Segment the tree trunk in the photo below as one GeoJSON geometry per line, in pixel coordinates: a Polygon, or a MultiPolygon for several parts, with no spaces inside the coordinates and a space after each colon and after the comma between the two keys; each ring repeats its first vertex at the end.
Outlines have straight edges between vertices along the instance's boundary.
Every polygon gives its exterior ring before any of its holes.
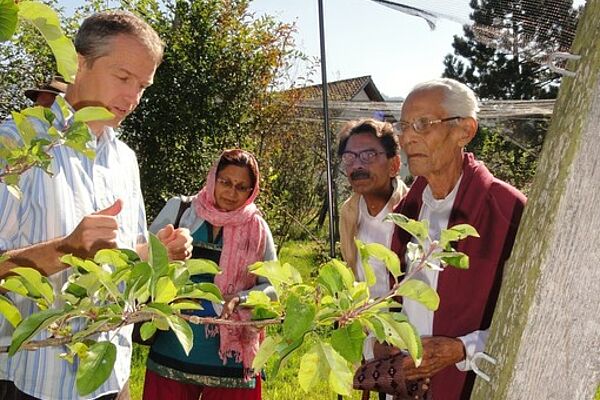
{"type": "Polygon", "coordinates": [[[481,360],[479,367],[491,376],[490,384],[478,378],[471,399],[479,400],[502,399],[592,399],[600,381],[600,43],[600,0],[588,0],[571,52],[580,55],[581,60],[568,62],[568,69],[578,72],[575,78],[564,77],[554,112],[554,116],[542,152],[532,192],[523,217],[512,256],[506,266],[502,290],[493,320],[486,352],[498,360],[496,367],[481,360]]]}

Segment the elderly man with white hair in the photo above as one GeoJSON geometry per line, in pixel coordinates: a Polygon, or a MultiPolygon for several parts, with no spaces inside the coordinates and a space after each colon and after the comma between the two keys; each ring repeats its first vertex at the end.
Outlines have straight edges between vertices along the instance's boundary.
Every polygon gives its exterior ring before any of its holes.
{"type": "MultiPolygon", "coordinates": [[[[470,259],[469,270],[447,268],[442,272],[427,269],[419,272],[416,277],[424,281],[437,290],[440,296],[440,307],[433,313],[410,299],[403,299],[403,308],[409,319],[423,337],[423,362],[418,369],[408,356],[402,361],[406,380],[431,379],[430,396],[436,400],[469,399],[475,375],[471,370],[470,360],[475,353],[483,351],[500,287],[504,263],[510,255],[526,199],[519,190],[493,176],[486,167],[463,148],[474,138],[478,128],[477,113],[478,103],[473,91],[460,82],[450,79],[437,79],[416,85],[405,100],[397,127],[401,146],[406,154],[410,172],[416,178],[408,193],[394,211],[410,218],[429,221],[429,233],[433,241],[439,239],[441,230],[459,224],[470,224],[476,228],[481,238],[470,237],[458,243],[457,250],[466,253],[470,259]]],[[[391,247],[400,257],[405,268],[406,245],[413,239],[403,230],[396,228],[391,247]]]]}

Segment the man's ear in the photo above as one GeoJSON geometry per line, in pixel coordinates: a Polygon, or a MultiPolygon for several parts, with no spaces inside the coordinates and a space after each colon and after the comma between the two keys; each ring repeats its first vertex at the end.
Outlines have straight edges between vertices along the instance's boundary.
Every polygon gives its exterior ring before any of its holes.
{"type": "Polygon", "coordinates": [[[401,165],[401,159],[400,155],[397,155],[389,159],[390,163],[390,169],[389,173],[392,178],[397,176],[399,172],[401,165]]]}
{"type": "Polygon", "coordinates": [[[477,120],[471,117],[464,117],[459,122],[459,127],[460,135],[458,139],[458,143],[461,148],[464,148],[468,144],[469,144],[474,137],[477,132],[478,124],[477,120]]]}

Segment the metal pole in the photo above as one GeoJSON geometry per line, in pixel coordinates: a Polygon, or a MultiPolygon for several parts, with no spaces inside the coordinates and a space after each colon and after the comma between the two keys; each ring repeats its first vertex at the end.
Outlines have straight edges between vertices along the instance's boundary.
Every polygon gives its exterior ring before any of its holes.
{"type": "Polygon", "coordinates": [[[335,257],[334,217],[333,212],[333,189],[332,174],[331,147],[329,131],[328,104],[327,77],[326,59],[325,40],[323,10],[323,0],[318,0],[319,21],[321,64],[322,86],[324,133],[326,144],[327,178],[329,226],[330,246],[330,256],[335,257]]]}

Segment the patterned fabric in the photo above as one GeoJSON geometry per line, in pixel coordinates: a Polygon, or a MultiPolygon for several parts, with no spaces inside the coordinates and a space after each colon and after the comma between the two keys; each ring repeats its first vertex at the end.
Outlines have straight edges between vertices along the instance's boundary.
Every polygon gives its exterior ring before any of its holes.
{"type": "MultiPolygon", "coordinates": [[[[216,226],[222,227],[223,233],[223,250],[219,265],[222,271],[215,279],[215,283],[224,295],[232,295],[256,285],[256,276],[250,273],[247,267],[255,262],[263,260],[266,242],[266,233],[262,223],[262,218],[254,202],[259,192],[259,176],[256,176],[254,189],[248,199],[239,209],[231,211],[223,211],[217,208],[214,195],[216,176],[220,157],[214,164],[208,174],[206,186],[202,188],[198,195],[192,202],[198,216],[216,226]]],[[[224,362],[230,357],[235,357],[237,361],[241,361],[247,370],[251,369],[252,362],[258,350],[261,332],[253,327],[244,326],[222,325],[217,329],[220,336],[220,356],[224,362]]],[[[229,319],[241,321],[251,319],[251,312],[247,310],[236,308],[229,319]]]]}
{"type": "Polygon", "coordinates": [[[416,381],[407,381],[404,376],[402,365],[403,358],[409,356],[402,353],[400,353],[384,358],[371,360],[361,365],[354,375],[353,383],[353,387],[359,390],[380,392],[393,395],[394,400],[427,400],[431,398],[428,390],[429,386],[429,379],[423,379],[416,381]]]}
{"type": "MultiPolygon", "coordinates": [[[[106,129],[100,138],[92,140],[88,145],[96,151],[96,159],[90,160],[65,146],[59,146],[52,149],[51,176],[38,169],[28,170],[21,178],[22,199],[18,200],[9,193],[5,185],[0,184],[0,249],[7,250],[20,248],[70,234],[84,216],[112,205],[118,197],[124,201],[124,208],[118,216],[119,229],[117,241],[120,247],[135,249],[136,245],[146,241],[146,222],[137,161],[134,152],[117,138],[113,129],[106,129]]],[[[75,378],[77,362],[72,365],[57,356],[65,351],[65,347],[49,347],[33,351],[23,351],[10,358],[5,353],[0,356],[0,379],[12,380],[18,389],[32,396],[49,400],[93,399],[102,395],[119,391],[128,379],[130,373],[131,339],[131,325],[118,331],[99,335],[99,340],[110,340],[117,346],[118,356],[112,376],[97,390],[86,397],[79,397],[76,391],[75,378]]],[[[13,331],[12,326],[0,315],[0,345],[8,345],[13,331]]],[[[24,317],[37,311],[37,307],[26,299],[11,296],[24,317]]],[[[65,129],[72,115],[63,116],[57,103],[50,108],[56,117],[53,123],[57,129],[65,129]]],[[[0,128],[0,136],[19,141],[19,137],[13,121],[8,119],[0,128]]],[[[55,288],[60,288],[67,280],[70,270],[64,270],[49,277],[55,288]]],[[[48,126],[40,121],[31,119],[39,136],[46,136],[48,126]]],[[[46,333],[41,333],[32,339],[39,340],[48,338],[46,333]]]]}

